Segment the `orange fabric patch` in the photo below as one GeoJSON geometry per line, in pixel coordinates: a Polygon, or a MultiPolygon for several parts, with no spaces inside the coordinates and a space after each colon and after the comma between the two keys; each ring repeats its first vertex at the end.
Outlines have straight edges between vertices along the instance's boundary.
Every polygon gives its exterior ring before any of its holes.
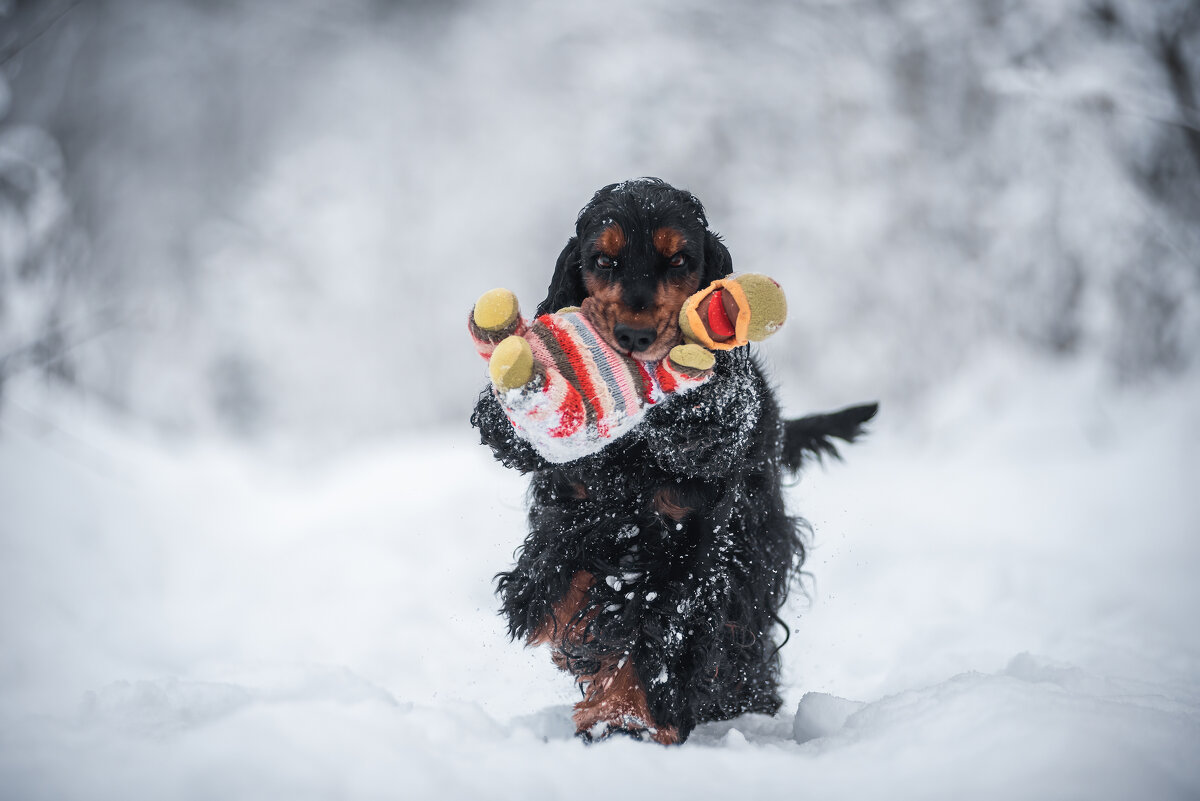
{"type": "Polygon", "coordinates": [[[687,241],[683,233],[674,228],[664,227],[656,230],[653,236],[653,243],[657,251],[665,257],[671,257],[677,254],[686,245],[687,241]]]}
{"type": "Polygon", "coordinates": [[[597,248],[604,254],[610,257],[616,257],[626,244],[626,240],[624,232],[617,223],[611,223],[605,228],[597,238],[596,243],[597,248]]]}

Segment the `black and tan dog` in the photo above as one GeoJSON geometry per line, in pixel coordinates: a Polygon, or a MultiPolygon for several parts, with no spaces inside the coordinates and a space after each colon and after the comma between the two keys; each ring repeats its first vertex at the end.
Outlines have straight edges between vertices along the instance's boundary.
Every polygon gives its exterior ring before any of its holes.
{"type": "MultiPolygon", "coordinates": [[[[774,713],[780,705],[777,628],[787,629],[777,614],[804,559],[803,522],[785,512],[780,480],[811,455],[838,455],[831,438],[853,441],[877,409],[874,404],[784,422],[771,389],[747,348],[718,352],[714,377],[702,387],[653,407],[638,427],[596,454],[564,464],[550,464],[518,437],[489,386],[481,395],[471,420],[502,464],[531,474],[529,532],[513,570],[498,575],[498,590],[512,637],[551,646],[556,664],[574,675],[584,694],[573,715],[580,737],[594,740],[618,731],[664,743],[681,743],[697,724],[750,712],[774,713]]],[[[655,178],[605,186],[579,213],[576,230],[559,257],[541,314],[590,300],[608,344],[638,359],[655,362],[680,341],[679,307],[692,293],[732,271],[730,253],[709,227],[699,200],[655,178]]]]}

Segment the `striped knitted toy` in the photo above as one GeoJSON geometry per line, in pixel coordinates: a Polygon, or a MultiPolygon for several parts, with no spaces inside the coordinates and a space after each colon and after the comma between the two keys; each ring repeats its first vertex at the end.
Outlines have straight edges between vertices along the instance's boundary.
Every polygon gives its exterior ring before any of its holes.
{"type": "Polygon", "coordinates": [[[750,275],[717,281],[685,302],[680,323],[687,339],[702,341],[706,347],[690,342],[674,347],[668,357],[656,362],[642,362],[623,355],[607,344],[581,309],[573,307],[540,316],[530,326],[521,316],[515,295],[501,288],[483,294],[468,317],[468,328],[479,354],[489,361],[489,370],[496,393],[516,431],[550,462],[563,463],[594,453],[636,426],[646,409],[673,394],[680,394],[703,384],[711,375],[715,359],[707,348],[724,349],[746,344],[748,332],[760,340],[774,331],[786,316],[786,303],[777,284],[763,276],[753,276],[750,292],[739,284],[750,275]],[[762,291],[754,298],[760,278],[768,282],[775,292],[762,291]],[[746,330],[750,319],[756,319],[755,331],[746,330]]]}

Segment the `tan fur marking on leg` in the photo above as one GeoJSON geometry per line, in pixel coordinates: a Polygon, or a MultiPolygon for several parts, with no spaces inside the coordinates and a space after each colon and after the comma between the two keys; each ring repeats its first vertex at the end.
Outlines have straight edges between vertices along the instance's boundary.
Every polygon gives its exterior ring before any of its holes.
{"type": "Polygon", "coordinates": [[[564,597],[552,606],[552,612],[535,631],[531,632],[527,638],[527,645],[534,646],[554,642],[565,638],[570,639],[581,637],[588,621],[586,620],[572,622],[574,617],[586,604],[588,590],[594,582],[594,577],[588,571],[579,571],[573,577],[569,588],[564,597]]]}
{"type": "Polygon", "coordinates": [[[668,487],[658,489],[653,500],[653,507],[659,513],[676,521],[680,521],[690,513],[692,509],[681,504],[679,494],[675,489],[668,487]]]}
{"type": "Polygon", "coordinates": [[[589,682],[583,700],[576,704],[573,717],[578,733],[588,732],[598,724],[635,730],[645,729],[654,741],[665,745],[679,743],[677,728],[657,726],[651,714],[646,693],[632,662],[628,657],[608,659],[595,674],[578,677],[578,683],[589,682]]]}

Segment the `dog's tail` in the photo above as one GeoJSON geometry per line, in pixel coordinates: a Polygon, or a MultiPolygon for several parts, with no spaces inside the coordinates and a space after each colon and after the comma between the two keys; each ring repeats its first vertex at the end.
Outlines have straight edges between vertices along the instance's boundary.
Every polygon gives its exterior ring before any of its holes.
{"type": "Polygon", "coordinates": [[[840,453],[832,440],[836,438],[850,444],[865,433],[865,424],[874,417],[878,410],[878,403],[869,403],[823,414],[816,414],[784,421],[785,433],[783,455],[783,465],[794,474],[799,470],[807,458],[814,457],[819,461],[827,456],[840,459],[840,453]]]}

